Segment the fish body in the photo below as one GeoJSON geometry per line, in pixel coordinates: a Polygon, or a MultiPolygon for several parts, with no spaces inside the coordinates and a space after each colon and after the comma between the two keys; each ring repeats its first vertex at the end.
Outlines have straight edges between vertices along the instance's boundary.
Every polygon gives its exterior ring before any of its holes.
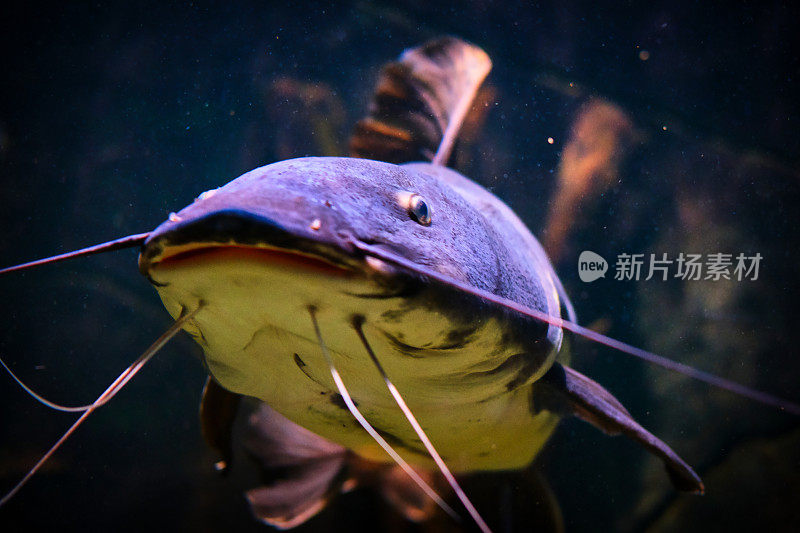
{"type": "Polygon", "coordinates": [[[209,373],[224,389],[263,400],[290,420],[369,459],[383,462],[390,460],[355,421],[337,393],[307,317],[309,305],[315,308],[334,360],[353,397],[371,423],[413,463],[432,467],[430,458],[391,397],[350,324],[359,316],[374,351],[454,471],[517,469],[529,464],[555,427],[558,415],[533,406],[534,384],[557,358],[566,365],[561,329],[512,314],[451,288],[410,277],[383,263],[365,260],[349,248],[342,235],[379,245],[441,273],[552,315],[560,316],[560,303],[552,269],[534,237],[511,211],[494,195],[452,170],[424,163],[401,165],[351,158],[302,158],[261,167],[200,198],[156,229],[145,244],[140,261],[142,271],[152,280],[170,313],[177,317],[183,309],[206,303],[188,330],[203,348],[209,373]],[[425,226],[410,218],[402,199],[410,193],[424,198],[432,212],[432,224],[425,226]]]}
{"type": "Polygon", "coordinates": [[[661,458],[676,488],[702,493],[701,479],[668,446],[642,428],[606,389],[569,367],[569,353],[562,329],[561,310],[574,322],[572,307],[540,244],[510,208],[484,188],[449,167],[457,133],[492,62],[481,49],[454,38],[442,38],[404,52],[399,61],[385,67],[368,117],[357,124],[351,143],[352,158],[297,158],[258,168],[217,189],[206,192],[154,230],[143,244],[139,269],[154,284],[172,317],[195,313],[185,328],[201,346],[210,377],[200,406],[205,439],[222,455],[225,466],[231,457],[231,429],[241,396],[255,397],[263,403],[248,418],[248,449],[260,464],[266,484],[246,493],[254,513],[263,521],[282,528],[295,527],[322,508],[333,495],[367,479],[376,480],[385,497],[405,516],[416,521],[431,517],[430,501],[453,513],[408,464],[423,472],[441,472],[477,525],[486,532],[488,528],[450,473],[524,469],[535,458],[563,415],[574,415],[611,434],[624,434],[661,458]]]}

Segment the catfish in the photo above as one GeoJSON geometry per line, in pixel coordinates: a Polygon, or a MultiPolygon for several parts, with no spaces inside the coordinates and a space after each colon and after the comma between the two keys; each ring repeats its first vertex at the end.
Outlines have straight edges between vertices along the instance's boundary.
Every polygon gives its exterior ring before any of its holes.
{"type": "Polygon", "coordinates": [[[573,306],[539,242],[502,200],[447,165],[454,160],[457,136],[477,91],[492,66],[481,48],[448,36],[409,50],[383,70],[369,115],[355,126],[349,158],[298,158],[257,168],[217,189],[207,191],[154,230],[0,272],[131,246],[141,246],[139,269],[157,291],[176,324],[93,404],[74,408],[85,414],[3,501],[7,501],[87,415],[107,402],[170,337],[182,328],[200,345],[209,375],[201,404],[201,425],[206,440],[220,454],[219,469],[226,470],[232,458],[232,427],[244,396],[258,402],[247,417],[246,447],[265,475],[266,484],[247,493],[253,512],[263,521],[280,528],[297,527],[322,509],[336,495],[362,483],[375,483],[404,516],[417,521],[431,517],[437,505],[456,519],[459,515],[440,495],[443,477],[480,530],[490,529],[457,481],[456,474],[524,469],[533,461],[563,416],[575,416],[610,434],[624,434],[661,459],[675,488],[701,494],[705,487],[695,472],[668,446],[637,423],[615,397],[595,381],[571,368],[569,335],[577,334],[797,414],[795,405],[621,343],[578,325],[573,306]]]}

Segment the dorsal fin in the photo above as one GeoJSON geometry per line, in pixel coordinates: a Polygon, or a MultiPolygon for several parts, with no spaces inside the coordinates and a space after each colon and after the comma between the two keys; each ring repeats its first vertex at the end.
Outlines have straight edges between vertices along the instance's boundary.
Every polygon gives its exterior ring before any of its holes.
{"type": "Polygon", "coordinates": [[[368,116],[357,123],[350,141],[350,152],[353,157],[373,159],[397,164],[414,161],[428,161],[438,164],[445,164],[449,161],[458,132],[481,84],[492,67],[491,60],[482,49],[453,37],[443,37],[405,51],[398,60],[385,66],[378,82],[368,116]]]}

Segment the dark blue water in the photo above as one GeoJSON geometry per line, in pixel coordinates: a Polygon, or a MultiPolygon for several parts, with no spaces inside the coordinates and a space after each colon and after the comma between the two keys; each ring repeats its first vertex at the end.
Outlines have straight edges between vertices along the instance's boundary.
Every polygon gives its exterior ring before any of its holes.
{"type": "MultiPolygon", "coordinates": [[[[405,49],[442,34],[458,35],[482,46],[494,60],[484,124],[463,142],[459,169],[506,200],[538,235],[552,234],[548,212],[557,197],[569,146],[575,147],[577,126],[592,102],[610,106],[625,123],[612,146],[611,162],[594,176],[607,185],[587,188],[569,222],[556,265],[583,322],[637,345],[798,401],[797,322],[800,161],[797,12],[779,2],[738,6],[689,2],[602,6],[592,2],[560,2],[514,8],[473,1],[446,7],[429,2],[283,5],[164,5],[115,2],[80,6],[37,4],[2,16],[2,97],[0,101],[0,263],[6,265],[151,229],[204,190],[216,187],[255,167],[292,156],[345,154],[350,128],[365,112],[381,65],[405,49]],[[764,258],[757,281],[614,281],[612,275],[587,285],[578,279],[577,256],[590,249],[611,261],[620,253],[760,253],[764,258]]],[[[565,421],[534,466],[554,490],[568,531],[624,530],[788,530],[800,528],[800,430],[796,419],[580,341],[575,345],[574,366],[607,386],[643,424],[674,447],[705,478],[708,494],[702,498],[675,494],[658,464],[625,439],[606,437],[579,421],[565,421]]],[[[258,481],[246,472],[225,480],[215,475],[197,426],[197,404],[204,377],[197,346],[183,337],[164,350],[114,402],[97,413],[0,515],[0,522],[18,529],[188,527],[210,530],[258,528],[239,493],[258,481]]],[[[0,279],[0,352],[30,384],[58,402],[87,404],[171,323],[158,298],[137,270],[135,250],[47,267],[0,279]]],[[[70,423],[72,416],[49,412],[24,395],[5,377],[1,378],[0,489],[11,487],[70,423]]],[[[363,491],[344,496],[303,530],[405,527],[376,496],[363,491]]],[[[525,531],[522,504],[512,498],[489,498],[494,483],[525,495],[521,482],[510,480],[473,480],[480,505],[525,531]]]]}

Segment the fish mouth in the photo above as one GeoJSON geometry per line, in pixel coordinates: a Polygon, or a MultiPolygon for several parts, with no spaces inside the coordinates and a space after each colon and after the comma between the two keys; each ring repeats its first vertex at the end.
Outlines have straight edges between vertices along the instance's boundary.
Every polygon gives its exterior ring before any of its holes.
{"type": "Polygon", "coordinates": [[[170,267],[179,266],[194,262],[200,262],[234,260],[243,260],[260,261],[275,267],[290,269],[299,269],[324,275],[335,276],[346,276],[354,274],[352,270],[323,259],[307,254],[264,246],[246,246],[226,243],[222,244],[195,243],[167,249],[158,261],[151,263],[151,267],[157,265],[164,267],[170,267]]]}
{"type": "Polygon", "coordinates": [[[272,219],[237,209],[229,209],[209,213],[196,218],[183,220],[177,217],[164,223],[154,230],[144,243],[139,258],[139,271],[155,284],[159,284],[150,275],[156,266],[176,266],[209,259],[224,259],[245,258],[291,269],[295,268],[331,276],[342,276],[355,275],[365,271],[365,260],[351,244],[352,237],[342,232],[337,232],[322,225],[315,229],[311,227],[297,228],[282,224],[272,219]]]}

